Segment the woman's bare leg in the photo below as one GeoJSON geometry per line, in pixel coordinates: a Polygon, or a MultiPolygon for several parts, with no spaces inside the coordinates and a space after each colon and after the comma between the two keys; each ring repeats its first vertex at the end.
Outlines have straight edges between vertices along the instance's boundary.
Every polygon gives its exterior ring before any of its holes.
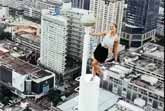
{"type": "Polygon", "coordinates": [[[101,73],[102,75],[102,72],[100,66],[99,67],[100,63],[95,59],[93,59],[92,64],[92,73],[95,77],[96,75],[96,73],[100,75],[101,73]]]}

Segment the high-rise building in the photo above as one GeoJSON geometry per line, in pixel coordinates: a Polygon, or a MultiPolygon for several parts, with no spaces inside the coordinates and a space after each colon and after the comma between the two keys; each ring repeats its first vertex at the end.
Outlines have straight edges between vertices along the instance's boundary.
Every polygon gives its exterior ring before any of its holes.
{"type": "Polygon", "coordinates": [[[41,10],[44,9],[55,8],[57,2],[52,0],[53,1],[49,0],[24,0],[24,14],[25,16],[34,18],[39,19],[41,18],[41,10]]]}
{"type": "Polygon", "coordinates": [[[72,2],[72,7],[78,8],[82,8],[82,6],[83,0],[71,0],[72,2]]]}
{"type": "Polygon", "coordinates": [[[159,16],[157,22],[157,28],[156,35],[162,37],[164,37],[164,19],[165,21],[164,16],[164,9],[165,8],[161,7],[159,9],[159,16]]]}
{"type": "Polygon", "coordinates": [[[49,13],[45,14],[43,14],[42,19],[41,44],[41,64],[54,71],[65,76],[69,74],[78,73],[77,71],[81,68],[79,63],[80,63],[82,55],[83,39],[85,33],[84,32],[84,28],[81,23],[80,21],[82,16],[89,13],[88,12],[88,11],[83,9],[75,8],[71,8],[71,2],[66,2],[62,4],[64,5],[60,8],[60,15],[52,15],[49,9],[49,13]]]}
{"type": "Polygon", "coordinates": [[[67,29],[68,31],[68,25],[67,18],[63,16],[60,15],[54,16],[48,13],[44,13],[42,16],[41,25],[42,29],[41,34],[41,57],[40,61],[42,65],[50,69],[59,73],[64,74],[65,70],[66,60],[66,55],[67,49],[66,51],[67,46],[67,42],[68,34],[67,29]]]}
{"type": "Polygon", "coordinates": [[[84,37],[85,31],[84,33],[84,28],[81,23],[80,21],[83,15],[89,14],[88,13],[88,11],[83,9],[74,8],[70,8],[70,9],[65,11],[64,13],[63,11],[63,15],[67,17],[68,19],[68,41],[67,45],[68,43],[67,48],[68,54],[75,58],[75,59],[79,59],[80,60],[82,56],[83,43],[84,37]]]}
{"type": "Polygon", "coordinates": [[[0,0],[0,5],[5,6],[7,6],[14,9],[18,10],[22,10],[23,9],[23,5],[24,1],[22,0],[0,0]]]}
{"type": "Polygon", "coordinates": [[[72,4],[72,7],[76,8],[80,8],[84,9],[89,10],[90,0],[71,0],[72,4]]]}
{"type": "Polygon", "coordinates": [[[90,9],[92,13],[94,13],[95,16],[97,21],[96,24],[95,30],[98,31],[106,31],[110,30],[110,26],[114,23],[116,23],[118,27],[118,33],[122,32],[121,31],[122,23],[124,8],[124,0],[110,0],[107,4],[106,0],[91,0],[90,3],[90,9]]]}
{"type": "Polygon", "coordinates": [[[146,42],[152,39],[154,39],[156,31],[157,22],[158,14],[159,10],[160,0],[128,0],[127,12],[126,16],[126,20],[122,34],[122,40],[131,46],[136,47],[140,46],[146,42]]]}

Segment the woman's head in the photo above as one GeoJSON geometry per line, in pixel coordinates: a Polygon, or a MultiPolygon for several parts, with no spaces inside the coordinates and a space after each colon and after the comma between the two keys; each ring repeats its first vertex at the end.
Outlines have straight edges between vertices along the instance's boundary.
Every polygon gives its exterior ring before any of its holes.
{"type": "Polygon", "coordinates": [[[115,33],[117,33],[117,24],[113,23],[111,27],[111,31],[115,33]]]}

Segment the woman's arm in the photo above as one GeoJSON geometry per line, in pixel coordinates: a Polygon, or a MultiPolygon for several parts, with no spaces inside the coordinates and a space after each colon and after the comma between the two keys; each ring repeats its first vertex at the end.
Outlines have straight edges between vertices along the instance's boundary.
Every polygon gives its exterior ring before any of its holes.
{"type": "Polygon", "coordinates": [[[90,33],[90,35],[95,36],[102,36],[106,35],[106,32],[98,32],[96,33],[90,33]]]}

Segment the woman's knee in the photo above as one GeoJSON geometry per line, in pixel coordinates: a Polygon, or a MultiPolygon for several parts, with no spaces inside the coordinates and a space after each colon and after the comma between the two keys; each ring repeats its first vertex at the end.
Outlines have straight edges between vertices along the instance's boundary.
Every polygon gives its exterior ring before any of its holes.
{"type": "Polygon", "coordinates": [[[98,65],[98,61],[95,59],[93,59],[92,64],[92,66],[94,66],[98,65]]]}

